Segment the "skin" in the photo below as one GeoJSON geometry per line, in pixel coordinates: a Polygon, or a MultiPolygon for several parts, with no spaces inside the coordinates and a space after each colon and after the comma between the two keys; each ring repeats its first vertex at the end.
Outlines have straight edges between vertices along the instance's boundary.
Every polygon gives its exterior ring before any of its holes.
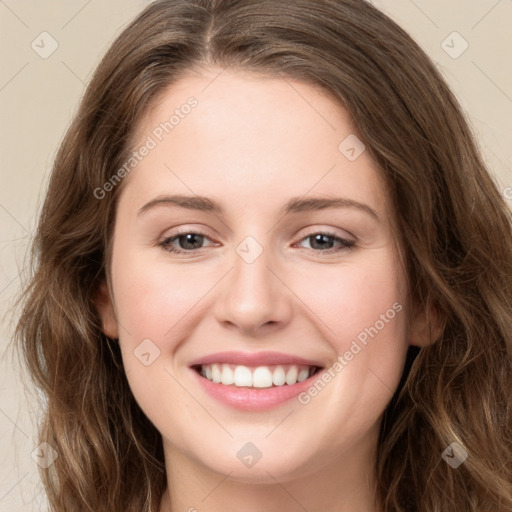
{"type": "MultiPolygon", "coordinates": [[[[424,315],[407,312],[407,282],[398,255],[392,228],[391,205],[378,169],[366,151],[351,162],[337,149],[341,141],[356,131],[347,111],[321,90],[304,83],[245,72],[212,70],[195,72],[169,87],[137,128],[135,148],[140,147],[155,128],[193,95],[199,103],[137,166],[123,181],[116,217],[111,267],[111,293],[106,284],[102,287],[99,308],[105,334],[119,340],[128,381],[139,406],[163,436],[168,483],[160,511],[236,511],[242,506],[246,512],[311,510],[369,512],[381,510],[373,501],[376,486],[373,476],[380,419],[400,380],[408,345],[426,345],[424,315]],[[374,325],[396,302],[404,306],[307,406],[294,399],[266,412],[241,412],[216,401],[204,392],[187,366],[193,359],[223,350],[277,351],[318,360],[328,368],[364,329],[374,325]],[[331,208],[283,215],[279,211],[290,198],[301,197],[341,197],[366,204],[376,212],[378,220],[358,207],[331,208]],[[225,214],[161,205],[138,215],[139,208],[163,193],[206,196],[222,204],[225,214]],[[201,247],[184,254],[170,253],[160,244],[178,231],[206,233],[201,247]],[[329,237],[327,249],[318,248],[312,236],[325,230],[355,242],[355,247],[325,254],[341,245],[329,237]],[[256,260],[248,264],[235,249],[249,235],[264,249],[256,260]],[[263,455],[255,465],[247,468],[236,455],[247,442],[253,443],[263,455]],[[161,351],[147,367],[133,353],[145,338],[161,351]]],[[[173,246],[187,251],[186,240],[174,240],[173,246]]]]}

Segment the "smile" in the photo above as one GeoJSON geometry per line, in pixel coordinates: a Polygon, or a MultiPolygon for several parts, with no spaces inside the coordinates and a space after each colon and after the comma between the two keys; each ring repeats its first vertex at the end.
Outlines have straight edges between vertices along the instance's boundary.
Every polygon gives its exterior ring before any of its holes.
{"type": "Polygon", "coordinates": [[[294,385],[307,379],[312,376],[321,369],[316,366],[292,365],[271,365],[252,367],[243,365],[223,364],[214,364],[199,365],[194,368],[203,377],[214,383],[219,383],[225,386],[230,386],[256,388],[265,388],[294,385]]]}
{"type": "Polygon", "coordinates": [[[223,405],[243,411],[262,411],[271,409],[297,398],[299,394],[309,388],[320,373],[326,369],[327,359],[306,359],[293,355],[267,351],[263,352],[240,352],[228,351],[204,356],[189,363],[189,368],[193,377],[208,397],[223,405]]]}

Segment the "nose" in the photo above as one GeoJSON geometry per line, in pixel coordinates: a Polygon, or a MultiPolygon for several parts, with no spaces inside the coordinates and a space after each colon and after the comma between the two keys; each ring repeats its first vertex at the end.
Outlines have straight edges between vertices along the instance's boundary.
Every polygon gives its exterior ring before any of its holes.
{"type": "Polygon", "coordinates": [[[264,250],[254,261],[246,260],[238,254],[234,255],[232,269],[223,281],[222,288],[217,300],[215,308],[217,320],[226,327],[235,328],[247,335],[255,336],[284,327],[290,321],[292,309],[291,293],[284,283],[279,271],[272,263],[268,250],[264,250]]]}

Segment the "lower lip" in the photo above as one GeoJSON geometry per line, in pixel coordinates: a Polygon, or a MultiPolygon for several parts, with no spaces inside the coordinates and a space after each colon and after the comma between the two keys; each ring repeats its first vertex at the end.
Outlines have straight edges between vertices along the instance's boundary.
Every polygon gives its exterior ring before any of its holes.
{"type": "Polygon", "coordinates": [[[225,385],[213,382],[203,377],[194,369],[190,368],[200,384],[208,394],[225,405],[244,411],[259,411],[268,410],[295,398],[301,393],[307,390],[319,376],[322,370],[301,382],[291,385],[275,386],[267,388],[260,388],[238,387],[234,385],[225,385]]]}

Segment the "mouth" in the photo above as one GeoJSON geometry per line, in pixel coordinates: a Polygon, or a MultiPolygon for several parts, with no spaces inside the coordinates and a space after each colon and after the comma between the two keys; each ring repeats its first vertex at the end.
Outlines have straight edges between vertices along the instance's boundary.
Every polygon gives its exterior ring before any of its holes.
{"type": "Polygon", "coordinates": [[[227,351],[203,356],[189,363],[189,369],[206,395],[222,405],[245,412],[252,411],[265,411],[292,401],[312,385],[314,380],[318,379],[317,374],[327,369],[322,359],[307,359],[295,355],[269,351],[248,352],[238,351],[227,351]]]}
{"type": "Polygon", "coordinates": [[[245,365],[237,365],[225,363],[212,363],[210,364],[202,364],[192,365],[191,368],[203,378],[208,380],[214,383],[233,388],[255,388],[260,389],[277,387],[292,386],[302,382],[312,377],[322,370],[320,366],[288,364],[251,366],[245,365]]]}
{"type": "Polygon", "coordinates": [[[266,411],[297,400],[300,394],[306,391],[326,368],[320,360],[305,359],[293,355],[274,352],[259,352],[255,353],[230,351],[211,354],[191,362],[189,368],[192,374],[207,397],[224,406],[244,412],[254,411],[258,412],[266,411]]]}

